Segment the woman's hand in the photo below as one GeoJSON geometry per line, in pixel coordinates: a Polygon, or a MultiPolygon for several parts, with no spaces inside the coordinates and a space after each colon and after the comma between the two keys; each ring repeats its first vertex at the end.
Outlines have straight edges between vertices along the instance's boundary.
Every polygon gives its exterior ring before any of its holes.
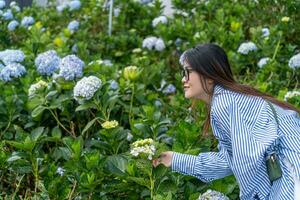
{"type": "Polygon", "coordinates": [[[169,151],[161,153],[159,157],[156,159],[152,161],[153,166],[156,167],[160,164],[162,164],[166,167],[170,167],[172,163],[173,152],[172,151],[169,151]]]}

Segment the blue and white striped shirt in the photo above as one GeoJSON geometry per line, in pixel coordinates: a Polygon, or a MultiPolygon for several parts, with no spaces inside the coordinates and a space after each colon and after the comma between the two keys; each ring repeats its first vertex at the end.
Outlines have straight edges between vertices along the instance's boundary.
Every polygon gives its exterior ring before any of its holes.
{"type": "Polygon", "coordinates": [[[211,108],[211,124],[214,136],[219,140],[218,146],[219,152],[215,152],[201,153],[197,156],[178,153],[173,153],[172,164],[172,170],[183,174],[194,176],[205,182],[207,182],[233,174],[236,178],[239,184],[240,190],[240,199],[244,200],[255,199],[282,200],[289,200],[294,198],[294,180],[291,173],[283,159],[286,158],[293,165],[297,179],[300,179],[300,117],[296,112],[284,109],[274,104],[280,125],[277,129],[277,124],[271,109],[265,100],[260,97],[256,97],[237,93],[216,85],[214,91],[211,108]],[[268,178],[265,161],[266,151],[275,144],[275,140],[280,141],[277,150],[282,171],[282,177],[271,184],[268,178]]]}

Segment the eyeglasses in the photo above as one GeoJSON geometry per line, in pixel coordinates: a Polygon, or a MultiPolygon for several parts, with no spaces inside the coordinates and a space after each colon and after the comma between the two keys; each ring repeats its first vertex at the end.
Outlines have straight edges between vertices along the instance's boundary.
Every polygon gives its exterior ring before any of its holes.
{"type": "Polygon", "coordinates": [[[189,75],[192,71],[196,71],[190,68],[184,67],[181,72],[181,76],[184,78],[185,78],[186,81],[189,81],[189,75]]]}

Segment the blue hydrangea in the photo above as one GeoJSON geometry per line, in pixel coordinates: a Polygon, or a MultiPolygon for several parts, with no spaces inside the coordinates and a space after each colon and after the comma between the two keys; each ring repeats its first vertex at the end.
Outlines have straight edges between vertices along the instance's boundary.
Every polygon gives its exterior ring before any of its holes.
{"type": "Polygon", "coordinates": [[[74,80],[75,78],[82,77],[83,72],[84,62],[76,56],[74,55],[68,55],[62,59],[59,65],[60,72],[59,70],[59,76],[64,78],[66,80],[74,80]]]}
{"type": "Polygon", "coordinates": [[[74,1],[70,1],[68,5],[69,6],[69,10],[71,11],[75,10],[79,10],[81,7],[81,2],[78,0],[72,0],[74,1]]]}
{"type": "Polygon", "coordinates": [[[246,55],[250,52],[252,51],[256,51],[257,50],[257,46],[252,42],[247,42],[243,43],[239,46],[238,51],[240,53],[246,55]]]}
{"type": "Polygon", "coordinates": [[[51,50],[47,51],[38,55],[35,60],[35,65],[37,69],[38,72],[42,75],[51,75],[59,68],[60,60],[61,60],[60,58],[54,50],[51,50]]]}
{"type": "Polygon", "coordinates": [[[9,31],[14,31],[19,24],[19,22],[15,20],[14,20],[10,22],[7,27],[9,31]]]}
{"type": "Polygon", "coordinates": [[[102,59],[102,64],[106,66],[110,66],[109,67],[113,66],[112,61],[108,59],[104,59],[103,61],[102,59]]]}
{"type": "Polygon", "coordinates": [[[56,173],[60,175],[61,176],[63,176],[65,171],[62,167],[58,167],[56,171],[56,173]]]}
{"type": "Polygon", "coordinates": [[[24,53],[20,50],[8,50],[10,49],[2,51],[0,53],[0,60],[2,60],[5,65],[11,64],[9,63],[21,62],[23,61],[25,57],[24,53]]]}
{"type": "Polygon", "coordinates": [[[151,36],[143,40],[142,47],[145,48],[149,49],[150,50],[154,49],[158,51],[161,51],[165,49],[165,45],[163,40],[160,38],[155,37],[151,36]]]}
{"type": "Polygon", "coordinates": [[[74,44],[71,49],[72,53],[76,54],[78,51],[78,45],[76,44],[74,44]]]}
{"type": "Polygon", "coordinates": [[[30,16],[26,16],[22,19],[21,24],[21,25],[25,27],[29,27],[31,25],[35,22],[34,18],[30,16]]]}
{"type": "Polygon", "coordinates": [[[18,63],[13,63],[9,64],[1,70],[0,75],[0,79],[5,82],[10,81],[14,78],[16,78],[20,77],[26,73],[26,70],[24,66],[18,63]]]}
{"type": "Polygon", "coordinates": [[[114,80],[113,79],[110,83],[110,89],[115,90],[117,90],[119,88],[119,84],[114,80]]]}
{"type": "Polygon", "coordinates": [[[262,36],[264,37],[268,37],[270,34],[270,32],[268,28],[262,28],[262,36]]]}
{"type": "Polygon", "coordinates": [[[56,9],[58,12],[62,12],[64,10],[68,7],[68,4],[64,3],[64,4],[57,6],[56,9]]]}
{"type": "Polygon", "coordinates": [[[291,57],[288,64],[290,68],[297,69],[295,68],[300,68],[300,53],[297,54],[291,57]]]}
{"type": "Polygon", "coordinates": [[[166,88],[164,88],[162,92],[165,94],[171,94],[176,92],[176,88],[173,84],[169,84],[166,88]]]}
{"type": "Polygon", "coordinates": [[[155,45],[157,38],[152,36],[148,37],[143,40],[142,47],[144,48],[148,48],[146,49],[152,50],[155,46],[155,45]]]}
{"type": "Polygon", "coordinates": [[[4,20],[12,20],[14,16],[13,15],[12,11],[9,9],[7,9],[6,12],[3,13],[2,16],[4,20]]]}
{"type": "Polygon", "coordinates": [[[229,200],[229,198],[223,194],[217,191],[211,190],[210,189],[206,191],[206,192],[199,196],[198,200],[229,200]]]}
{"type": "Polygon", "coordinates": [[[114,8],[114,12],[113,10],[114,14],[115,15],[113,16],[118,17],[121,11],[121,9],[119,8],[114,8]]]}
{"type": "Polygon", "coordinates": [[[4,8],[6,4],[5,2],[6,1],[0,0],[0,9],[4,8]]]}
{"type": "Polygon", "coordinates": [[[155,27],[160,23],[162,24],[166,24],[168,21],[166,16],[161,16],[154,18],[152,21],[152,26],[155,27]]]}
{"type": "Polygon", "coordinates": [[[21,9],[20,8],[15,1],[12,1],[10,4],[10,8],[17,12],[20,12],[21,9]]]}
{"type": "Polygon", "coordinates": [[[163,51],[165,49],[165,45],[163,40],[160,38],[158,38],[155,43],[155,49],[158,51],[163,51]]]}
{"type": "Polygon", "coordinates": [[[78,30],[79,26],[79,22],[75,20],[71,21],[68,25],[68,29],[72,32],[74,32],[78,30]]]}
{"type": "Polygon", "coordinates": [[[152,2],[154,0],[140,0],[140,3],[143,4],[148,4],[152,2]]]}
{"type": "Polygon", "coordinates": [[[160,100],[155,100],[154,104],[157,108],[158,107],[162,106],[162,104],[160,100]]]}
{"type": "Polygon", "coordinates": [[[82,101],[91,99],[99,88],[101,87],[102,82],[98,77],[94,76],[88,76],[90,77],[85,77],[81,79],[81,80],[77,82],[73,90],[74,96],[75,99],[80,103],[82,103],[82,101]]]}
{"type": "Polygon", "coordinates": [[[261,58],[257,64],[259,68],[261,68],[265,65],[270,61],[270,58],[266,57],[262,58],[261,58]]]}

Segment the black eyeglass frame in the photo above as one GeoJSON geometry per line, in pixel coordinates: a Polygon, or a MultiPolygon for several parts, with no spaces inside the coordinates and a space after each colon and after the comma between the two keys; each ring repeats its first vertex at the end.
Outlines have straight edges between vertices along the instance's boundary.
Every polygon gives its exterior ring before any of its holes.
{"type": "Polygon", "coordinates": [[[189,74],[194,71],[196,70],[187,67],[183,67],[183,69],[181,71],[181,75],[184,79],[185,78],[186,81],[189,81],[189,77],[190,79],[189,74]]]}

